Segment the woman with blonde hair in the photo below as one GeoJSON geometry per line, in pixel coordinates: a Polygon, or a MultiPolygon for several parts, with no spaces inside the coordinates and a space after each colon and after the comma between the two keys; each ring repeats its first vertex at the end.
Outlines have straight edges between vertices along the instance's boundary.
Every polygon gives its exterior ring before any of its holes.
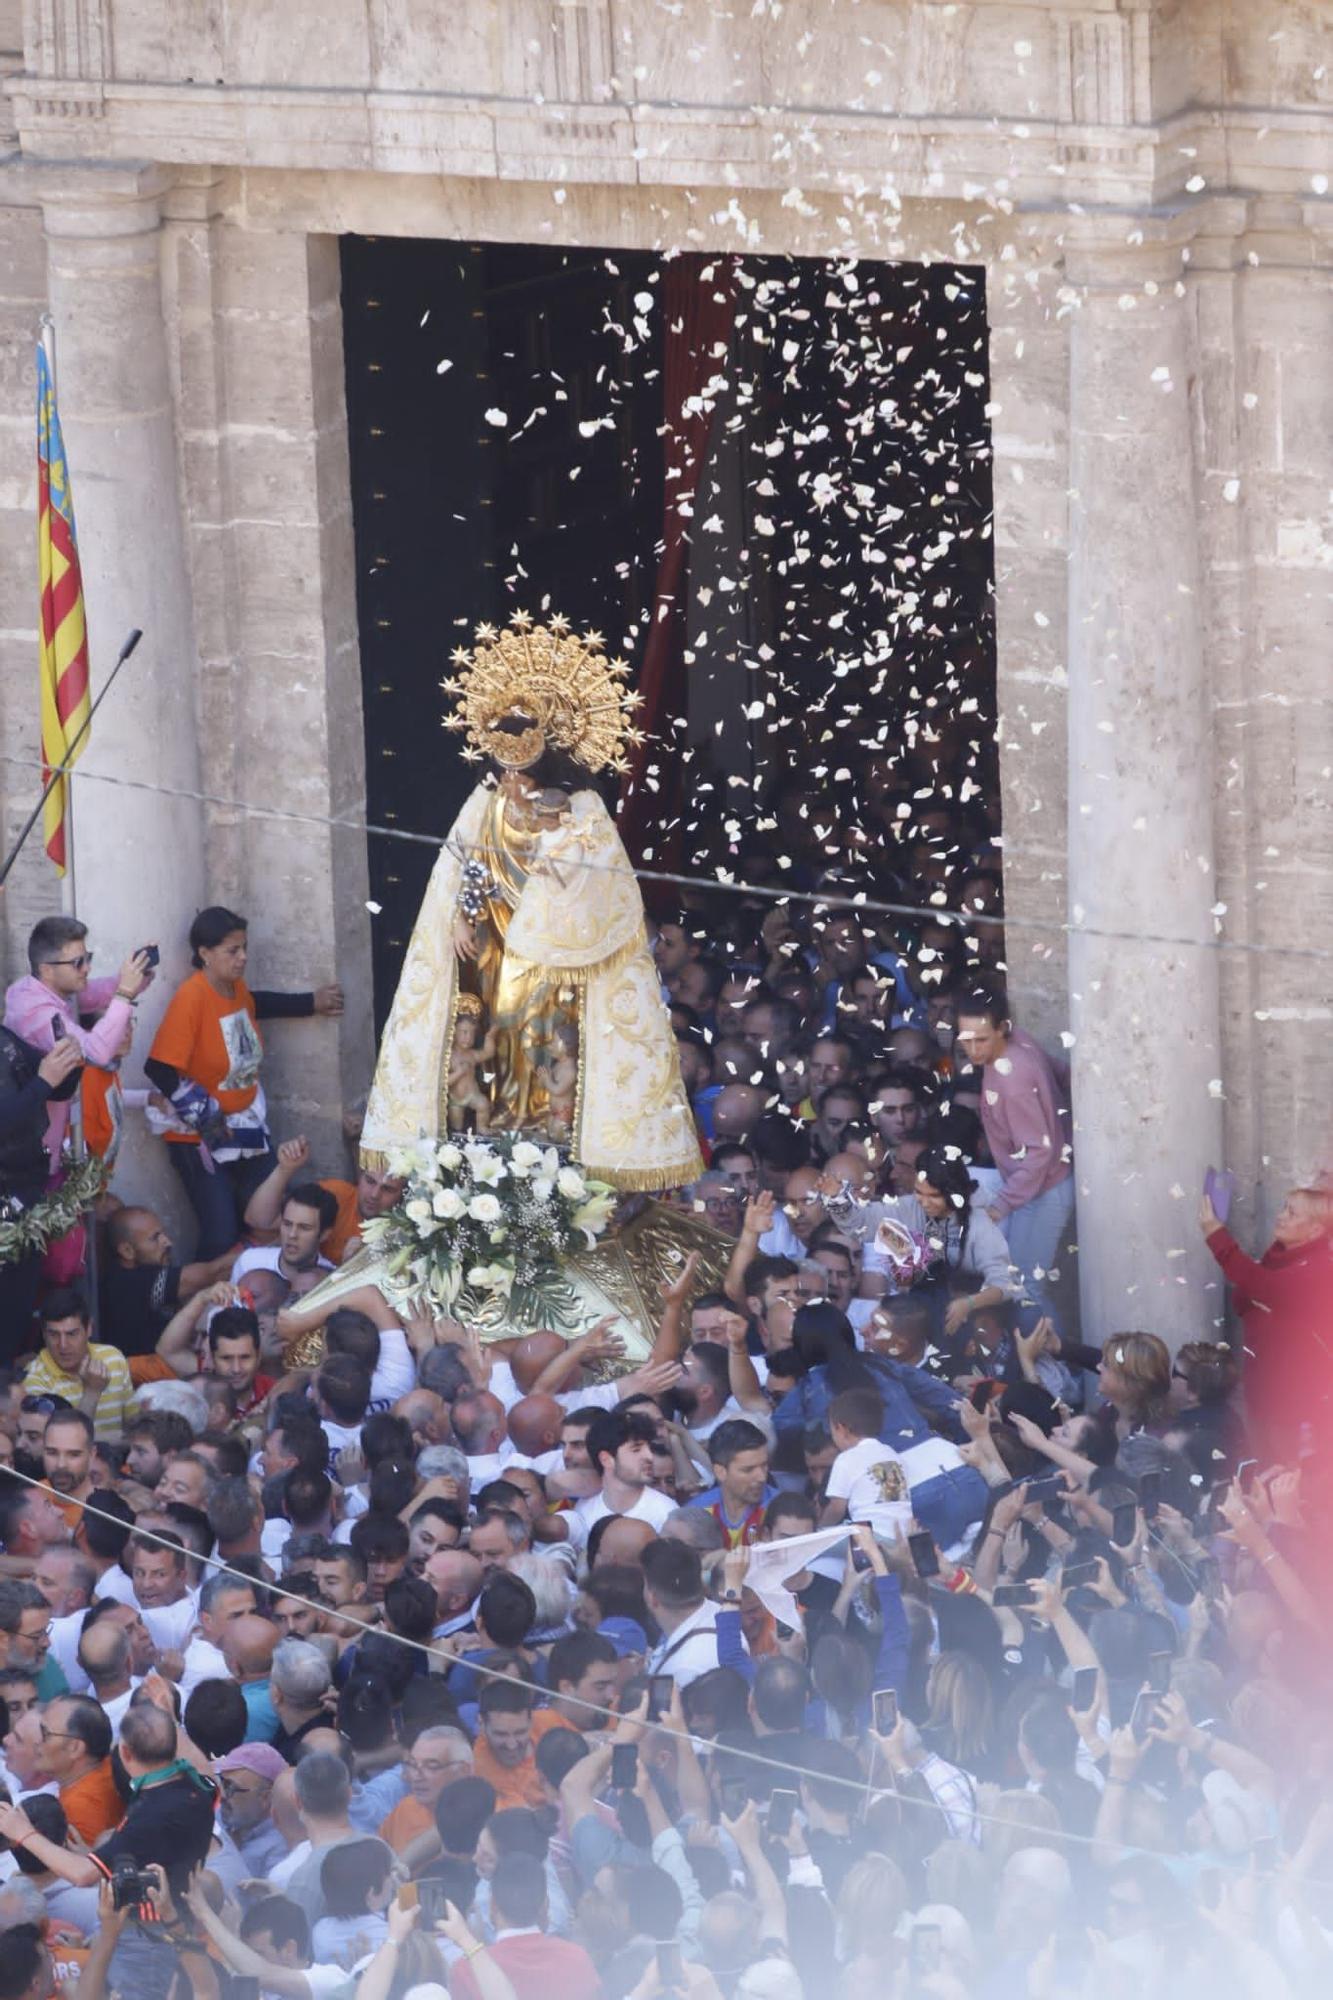
{"type": "Polygon", "coordinates": [[[944,1651],[935,1659],[926,1684],[928,1715],[920,1733],[929,1748],[945,1760],[974,1776],[989,1777],[995,1760],[993,1744],[996,1719],[995,1695],[986,1669],[974,1655],[961,1651],[944,1651]]]}
{"type": "Polygon", "coordinates": [[[1103,1347],[1098,1386],[1101,1394],[1115,1409],[1117,1435],[1122,1439],[1138,1430],[1160,1428],[1167,1413],[1171,1382],[1171,1356],[1166,1344],[1156,1335],[1140,1332],[1112,1334],[1103,1347]]]}
{"type": "Polygon", "coordinates": [[[879,1986],[867,1990],[885,1990],[891,1987],[894,1965],[899,1949],[896,1934],[909,1905],[908,1889],[900,1868],[890,1857],[874,1851],[853,1864],[845,1876],[837,1898],[838,1953],[844,1972],[844,1985],[857,1992],[866,1974],[877,1975],[879,1986]]]}

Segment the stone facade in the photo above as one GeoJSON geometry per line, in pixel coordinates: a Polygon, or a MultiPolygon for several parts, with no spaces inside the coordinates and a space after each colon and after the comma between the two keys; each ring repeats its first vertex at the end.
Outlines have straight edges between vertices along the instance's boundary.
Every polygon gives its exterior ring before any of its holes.
{"type": "MultiPolygon", "coordinates": [[[[1287,1184],[1326,1159],[1333,890],[1326,613],[1333,450],[1330,404],[1329,66],[1316,0],[760,0],[752,9],[626,0],[331,0],[186,6],[146,0],[0,0],[0,461],[0,694],[8,759],[33,758],[31,344],[39,311],[53,311],[92,623],[102,653],[134,622],[149,633],[77,787],[80,895],[108,964],[158,915],[167,976],[180,973],[179,933],[205,896],[253,912],[255,956],[267,984],[342,976],[351,1001],[345,1023],[281,1026],[271,1039],[276,1120],[335,1151],[337,1107],[364,1083],[371,1056],[364,842],[319,822],[361,814],[364,774],[337,259],[340,232],[984,263],[990,316],[999,685],[1010,957],[1016,1012],[1048,1040],[1073,1026],[1085,1321],[1092,1335],[1132,1322],[1181,1338],[1198,1325],[1195,1194],[1209,1160],[1238,1170],[1243,1233],[1260,1239],[1287,1184]],[[171,799],[97,784],[99,770],[170,788],[171,799]],[[287,818],[263,820],[192,795],[260,802],[287,818]]],[[[10,967],[51,880],[35,851],[12,877],[5,918],[10,967]]],[[[35,773],[3,765],[3,827],[21,823],[35,773]]]]}

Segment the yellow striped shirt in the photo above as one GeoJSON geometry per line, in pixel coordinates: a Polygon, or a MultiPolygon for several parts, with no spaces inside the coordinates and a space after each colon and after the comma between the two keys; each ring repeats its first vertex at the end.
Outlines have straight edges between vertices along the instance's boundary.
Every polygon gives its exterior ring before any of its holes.
{"type": "MultiPolygon", "coordinates": [[[[114,1441],[120,1438],[130,1414],[134,1393],[126,1358],[119,1350],[105,1343],[90,1343],[89,1353],[107,1369],[108,1381],[94,1412],[94,1434],[97,1441],[114,1441]]],[[[84,1385],[78,1377],[67,1374],[56,1365],[48,1350],[44,1347],[29,1367],[24,1379],[25,1394],[58,1394],[77,1407],[84,1392],[84,1385]]]]}

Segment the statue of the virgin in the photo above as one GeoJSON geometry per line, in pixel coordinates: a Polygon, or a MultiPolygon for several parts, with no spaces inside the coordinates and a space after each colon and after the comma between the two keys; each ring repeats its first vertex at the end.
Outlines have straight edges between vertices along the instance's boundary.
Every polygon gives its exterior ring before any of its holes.
{"type": "Polygon", "coordinates": [[[444,844],[424,897],[382,1043],[362,1134],[362,1162],[389,1169],[395,1150],[462,1131],[523,1133],[560,1144],[587,1174],[627,1191],[673,1188],[694,1179],[702,1165],[671,1029],[645,933],[641,894],[622,843],[590,774],[623,766],[624,743],[634,740],[624,661],[608,659],[598,635],[577,636],[560,617],[541,627],[519,612],[504,630],[480,626],[473,652],[459,651],[444,686],[456,705],[446,725],[467,734],[466,756],[493,766],[465,803],[444,844]]]}

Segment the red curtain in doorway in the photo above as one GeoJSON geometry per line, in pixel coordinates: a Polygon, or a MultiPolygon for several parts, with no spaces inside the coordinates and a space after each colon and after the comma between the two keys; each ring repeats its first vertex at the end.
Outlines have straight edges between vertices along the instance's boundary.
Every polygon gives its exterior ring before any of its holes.
{"type": "Polygon", "coordinates": [[[713,377],[724,374],[734,313],[734,260],[689,253],[668,263],[663,283],[665,464],[662,545],[652,619],[637,683],[643,700],[635,719],[649,740],[630,752],[630,769],[622,782],[618,825],[632,861],[655,868],[675,868],[682,857],[681,822],[688,767],[682,763],[683,723],[687,711],[686,620],[690,527],[695,496],[706,459],[717,395],[703,395],[713,377]]]}

